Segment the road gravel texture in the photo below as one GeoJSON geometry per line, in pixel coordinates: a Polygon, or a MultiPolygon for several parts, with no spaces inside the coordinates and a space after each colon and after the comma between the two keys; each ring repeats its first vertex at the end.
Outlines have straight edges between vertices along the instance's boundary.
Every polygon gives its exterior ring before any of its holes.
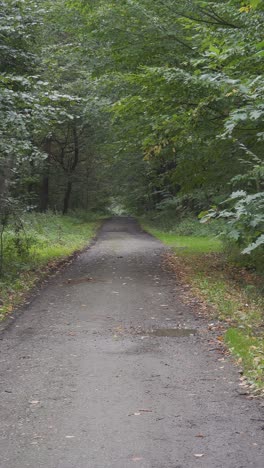
{"type": "Polygon", "coordinates": [[[195,315],[190,307],[180,302],[181,288],[174,276],[162,267],[163,257],[167,249],[161,243],[142,231],[135,221],[129,218],[115,218],[105,222],[99,233],[96,243],[80,256],[61,273],[50,279],[49,283],[37,293],[30,304],[2,325],[0,348],[1,353],[0,412],[1,419],[0,468],[190,468],[194,467],[223,468],[262,468],[264,464],[263,434],[264,419],[260,402],[240,394],[239,373],[230,358],[224,357],[212,348],[206,322],[195,315]],[[178,328],[195,329],[189,336],[156,336],[151,331],[178,328]]]}

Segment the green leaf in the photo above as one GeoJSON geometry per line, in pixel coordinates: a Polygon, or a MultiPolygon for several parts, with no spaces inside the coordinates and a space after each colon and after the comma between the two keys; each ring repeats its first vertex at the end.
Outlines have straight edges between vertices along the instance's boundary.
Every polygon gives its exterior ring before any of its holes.
{"type": "Polygon", "coordinates": [[[262,41],[256,44],[256,49],[259,49],[257,50],[262,49],[264,48],[264,41],[262,41]]]}
{"type": "Polygon", "coordinates": [[[262,234],[257,240],[246,247],[242,252],[242,254],[249,254],[253,251],[259,247],[264,246],[264,234],[262,234]]]}
{"type": "Polygon", "coordinates": [[[250,4],[253,9],[256,9],[260,4],[261,6],[262,0],[250,0],[250,4]]]}

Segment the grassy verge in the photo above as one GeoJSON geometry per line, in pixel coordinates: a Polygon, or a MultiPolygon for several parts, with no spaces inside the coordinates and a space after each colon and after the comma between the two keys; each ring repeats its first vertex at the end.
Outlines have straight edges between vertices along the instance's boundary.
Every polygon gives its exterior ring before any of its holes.
{"type": "Polygon", "coordinates": [[[174,248],[177,253],[184,253],[184,255],[203,254],[213,252],[220,252],[222,249],[222,244],[220,240],[216,238],[204,237],[200,237],[186,236],[163,232],[159,230],[151,228],[148,225],[144,227],[155,236],[159,238],[162,242],[174,248]]]}
{"type": "MultiPolygon", "coordinates": [[[[207,306],[207,312],[211,318],[223,321],[225,328],[224,341],[239,363],[243,368],[248,384],[258,392],[264,392],[264,333],[263,312],[264,300],[261,288],[263,284],[263,278],[241,267],[232,265],[227,259],[221,241],[208,232],[205,236],[200,236],[179,234],[175,228],[175,232],[167,232],[162,229],[157,229],[155,225],[143,221],[143,228],[172,248],[173,254],[169,255],[167,260],[180,280],[190,285],[192,294],[198,296],[207,306]]],[[[193,229],[195,233],[195,224],[193,229]]]]}
{"type": "Polygon", "coordinates": [[[95,219],[87,222],[88,216],[87,219],[76,216],[63,216],[51,214],[27,214],[23,220],[23,228],[19,235],[15,232],[12,225],[6,230],[4,238],[4,250],[3,269],[0,279],[0,320],[2,319],[16,307],[22,303],[26,296],[39,280],[43,278],[57,267],[68,257],[76,251],[80,250],[87,246],[94,236],[99,225],[99,220],[95,219]]]}

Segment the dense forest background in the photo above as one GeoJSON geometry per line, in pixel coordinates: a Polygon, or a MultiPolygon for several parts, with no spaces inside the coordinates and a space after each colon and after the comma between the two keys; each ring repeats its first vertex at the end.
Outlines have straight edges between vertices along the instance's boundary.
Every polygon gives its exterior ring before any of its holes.
{"type": "Polygon", "coordinates": [[[5,0],[0,2],[0,228],[2,240],[9,223],[13,223],[15,232],[22,231],[24,213],[52,211],[65,214],[70,211],[103,212],[110,208],[138,215],[147,214],[173,223],[185,216],[199,216],[204,221],[221,217],[227,236],[243,253],[260,258],[263,254],[264,196],[263,188],[264,178],[263,152],[264,132],[264,84],[263,69],[264,47],[264,6],[261,0],[242,1],[238,0],[205,1],[199,0],[114,0],[5,0]]]}

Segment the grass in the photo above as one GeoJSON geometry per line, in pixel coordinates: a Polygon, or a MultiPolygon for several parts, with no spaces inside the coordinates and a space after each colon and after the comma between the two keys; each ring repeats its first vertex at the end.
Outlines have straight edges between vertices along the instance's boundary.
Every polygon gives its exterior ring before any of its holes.
{"type": "Polygon", "coordinates": [[[205,236],[201,236],[200,228],[196,229],[199,235],[195,235],[197,221],[189,220],[169,232],[163,229],[157,228],[154,223],[142,222],[143,228],[172,248],[173,254],[169,256],[170,266],[177,272],[178,278],[191,285],[192,293],[200,298],[207,306],[211,318],[223,321],[227,330],[224,336],[225,343],[243,368],[244,374],[257,391],[264,391],[264,364],[263,359],[264,355],[263,334],[263,309],[264,303],[263,294],[263,278],[239,266],[235,266],[228,261],[222,242],[214,233],[205,232],[205,236]],[[184,232],[184,226],[189,227],[184,232]],[[193,235],[188,235],[191,230],[193,235]]]}
{"type": "Polygon", "coordinates": [[[176,252],[180,254],[182,252],[187,255],[207,253],[214,252],[220,252],[222,249],[222,243],[219,239],[210,237],[196,237],[183,235],[181,236],[175,234],[164,232],[148,227],[147,226],[147,230],[153,235],[158,238],[164,243],[169,246],[174,248],[176,252]]]}
{"type": "Polygon", "coordinates": [[[260,340],[253,336],[249,336],[248,334],[235,328],[231,328],[226,331],[225,340],[231,350],[237,357],[239,362],[243,364],[244,372],[247,377],[249,382],[254,388],[257,383],[258,387],[262,388],[263,375],[264,365],[264,344],[263,340],[260,340]]]}
{"type": "Polygon", "coordinates": [[[75,252],[86,247],[94,236],[99,225],[99,221],[93,216],[91,221],[86,221],[90,217],[66,216],[56,215],[50,213],[46,214],[28,214],[23,217],[23,228],[17,236],[12,225],[6,231],[4,237],[4,254],[3,271],[0,277],[0,320],[2,319],[16,307],[22,303],[27,295],[40,279],[44,277],[66,259],[75,252]]]}

